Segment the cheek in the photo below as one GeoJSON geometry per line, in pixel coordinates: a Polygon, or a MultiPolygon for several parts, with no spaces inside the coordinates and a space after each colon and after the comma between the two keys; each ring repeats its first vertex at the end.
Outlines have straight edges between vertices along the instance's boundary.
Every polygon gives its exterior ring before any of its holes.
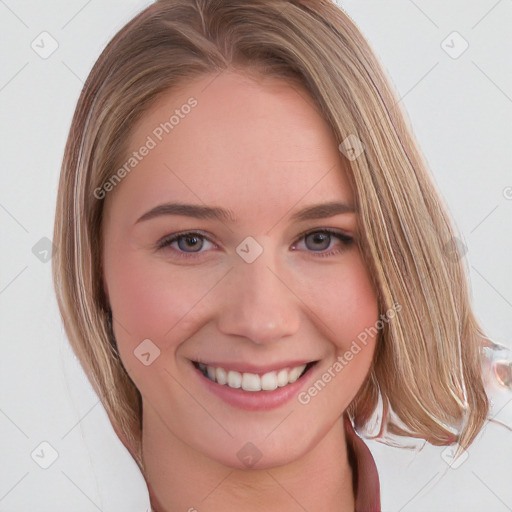
{"type": "Polygon", "coordinates": [[[354,255],[335,268],[323,269],[321,274],[315,275],[317,283],[323,283],[323,287],[315,288],[315,293],[310,293],[308,299],[320,321],[316,324],[330,342],[331,350],[316,378],[298,397],[298,403],[313,407],[319,416],[325,410],[336,417],[339,411],[345,410],[356,396],[368,374],[373,358],[378,331],[376,327],[379,317],[377,295],[363,263],[358,255],[354,255]]]}
{"type": "Polygon", "coordinates": [[[303,395],[301,403],[308,403],[312,397],[319,397],[316,406],[320,410],[332,408],[335,403],[334,410],[344,410],[356,396],[369,372],[373,358],[378,332],[375,327],[379,318],[377,295],[366,268],[358,252],[353,251],[340,264],[319,269],[315,277],[315,283],[322,283],[322,286],[315,287],[315,291],[308,296],[309,303],[320,320],[317,324],[326,339],[330,341],[331,351],[319,375],[321,382],[312,383],[312,387],[303,395]],[[319,392],[324,386],[328,388],[327,393],[319,392]]]}
{"type": "Polygon", "coordinates": [[[199,302],[207,289],[212,286],[210,278],[193,277],[185,270],[169,271],[169,266],[162,262],[149,261],[141,256],[127,253],[124,257],[105,263],[105,278],[108,283],[109,297],[115,320],[114,329],[120,351],[131,351],[143,340],[149,338],[162,350],[182,342],[175,337],[189,321],[189,314],[199,302]]]}
{"type": "Polygon", "coordinates": [[[323,326],[323,331],[328,339],[340,350],[346,350],[357,337],[366,330],[375,325],[379,315],[376,292],[369,278],[368,273],[358,252],[353,251],[340,263],[319,268],[309,282],[316,283],[315,287],[310,286],[308,291],[304,290],[312,310],[319,319],[319,326],[323,326]]]}

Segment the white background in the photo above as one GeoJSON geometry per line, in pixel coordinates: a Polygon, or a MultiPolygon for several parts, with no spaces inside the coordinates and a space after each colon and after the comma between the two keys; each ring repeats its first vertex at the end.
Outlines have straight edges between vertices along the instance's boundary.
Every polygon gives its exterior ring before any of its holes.
{"type": "MultiPolygon", "coordinates": [[[[0,511],[144,511],[149,504],[145,484],[134,462],[116,437],[97,398],[71,352],[60,322],[52,287],[50,262],[41,262],[31,250],[44,236],[51,240],[57,184],[65,141],[78,95],[89,70],[109,39],[149,2],[132,0],[72,0],[47,2],[0,0],[1,58],[0,74],[1,158],[0,218],[2,229],[2,250],[0,254],[0,511]],[[41,58],[30,45],[45,30],[58,42],[58,49],[47,59],[41,58]],[[30,456],[34,450],[48,458],[51,449],[37,447],[46,440],[59,455],[48,469],[41,468],[30,456]]],[[[486,331],[497,343],[512,346],[512,275],[509,268],[512,254],[512,2],[508,0],[449,1],[431,0],[346,0],[342,5],[362,30],[381,59],[396,88],[440,190],[461,231],[467,254],[475,311],[486,331]],[[470,46],[455,60],[442,48],[443,41],[456,30],[470,46]]],[[[512,510],[512,433],[492,423],[483,431],[458,469],[450,468],[442,457],[443,447],[427,446],[419,453],[368,442],[379,468],[384,512],[498,512],[512,510]]],[[[495,417],[512,425],[512,392],[491,385],[495,417]]],[[[461,47],[456,35],[444,42],[455,52],[461,47]]]]}

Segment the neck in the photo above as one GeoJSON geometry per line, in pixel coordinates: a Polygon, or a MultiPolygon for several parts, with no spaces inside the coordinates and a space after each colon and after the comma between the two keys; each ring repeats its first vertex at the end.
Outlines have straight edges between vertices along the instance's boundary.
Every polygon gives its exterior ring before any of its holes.
{"type": "Polygon", "coordinates": [[[309,510],[321,510],[327,512],[354,512],[354,499],[352,483],[352,471],[348,460],[343,417],[339,419],[320,441],[311,450],[298,460],[291,461],[284,465],[262,469],[239,469],[226,466],[185,445],[170,432],[150,407],[144,407],[142,444],[144,471],[150,494],[152,506],[155,512],[196,511],[218,512],[227,510],[262,511],[273,512],[309,510]]]}

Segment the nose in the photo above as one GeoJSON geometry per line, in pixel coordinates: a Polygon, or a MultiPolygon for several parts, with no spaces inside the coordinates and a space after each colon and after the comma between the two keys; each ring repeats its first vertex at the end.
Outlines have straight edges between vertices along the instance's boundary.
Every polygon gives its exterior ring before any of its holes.
{"type": "Polygon", "coordinates": [[[264,252],[256,261],[250,263],[240,260],[235,263],[235,267],[230,273],[222,292],[224,296],[219,304],[218,327],[223,334],[244,337],[256,344],[268,344],[294,334],[298,331],[300,323],[300,301],[293,292],[293,283],[289,284],[285,278],[271,266],[264,252]]]}

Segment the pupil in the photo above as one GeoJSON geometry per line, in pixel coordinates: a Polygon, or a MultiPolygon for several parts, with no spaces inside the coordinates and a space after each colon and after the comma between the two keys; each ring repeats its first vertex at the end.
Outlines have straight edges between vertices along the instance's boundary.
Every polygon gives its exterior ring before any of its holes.
{"type": "Polygon", "coordinates": [[[194,253],[195,252],[198,251],[201,247],[200,240],[198,237],[194,236],[187,236],[180,238],[178,241],[178,245],[181,250],[187,251],[188,249],[192,249],[194,253]]]}
{"type": "Polygon", "coordinates": [[[306,237],[306,246],[308,246],[308,249],[317,250],[323,250],[329,247],[330,241],[330,235],[325,233],[314,233],[306,237]],[[312,247],[307,243],[311,241],[315,244],[321,244],[312,247]]]}

